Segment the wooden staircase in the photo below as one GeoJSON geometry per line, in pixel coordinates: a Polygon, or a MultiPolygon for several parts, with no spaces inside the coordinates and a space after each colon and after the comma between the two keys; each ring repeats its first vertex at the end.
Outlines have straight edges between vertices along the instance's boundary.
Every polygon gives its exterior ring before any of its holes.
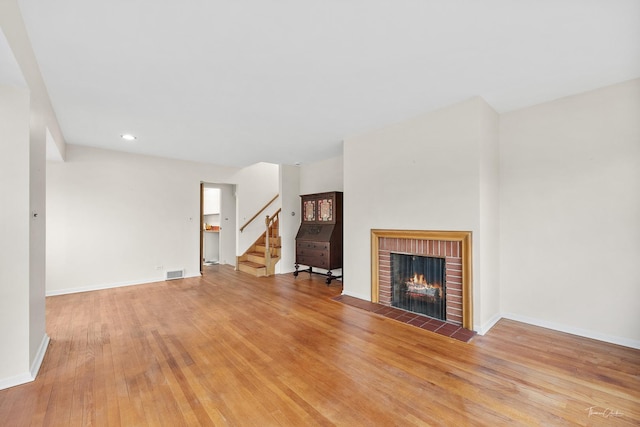
{"type": "Polygon", "coordinates": [[[265,231],[245,253],[237,258],[237,269],[257,277],[269,276],[275,274],[275,266],[280,259],[281,255],[281,238],[279,234],[279,225],[278,215],[280,210],[272,217],[267,217],[266,222],[267,226],[265,231]]]}

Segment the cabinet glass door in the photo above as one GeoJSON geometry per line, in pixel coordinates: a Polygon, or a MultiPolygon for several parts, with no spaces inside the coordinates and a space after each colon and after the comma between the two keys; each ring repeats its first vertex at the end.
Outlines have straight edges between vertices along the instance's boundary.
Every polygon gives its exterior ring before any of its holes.
{"type": "Polygon", "coordinates": [[[315,221],[316,219],[316,204],[314,200],[308,200],[304,202],[303,207],[303,215],[304,221],[315,221]]]}
{"type": "Polygon", "coordinates": [[[318,221],[333,221],[333,208],[332,199],[320,199],[318,202],[318,221]]]}

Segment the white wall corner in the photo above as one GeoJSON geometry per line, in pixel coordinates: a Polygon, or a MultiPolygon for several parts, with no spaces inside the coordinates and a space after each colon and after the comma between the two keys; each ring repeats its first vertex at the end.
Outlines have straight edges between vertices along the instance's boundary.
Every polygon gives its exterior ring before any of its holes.
{"type": "Polygon", "coordinates": [[[46,129],[46,160],[56,162],[64,162],[65,160],[63,154],[64,152],[62,147],[66,146],[65,145],[64,140],[62,143],[58,144],[55,139],[52,135],[48,127],[46,129]]]}
{"type": "Polygon", "coordinates": [[[495,315],[491,317],[488,321],[483,324],[482,323],[479,327],[474,325],[474,328],[478,335],[485,335],[499,320],[503,317],[500,313],[496,313],[495,315]]]}
{"type": "Polygon", "coordinates": [[[30,369],[32,380],[35,380],[45,356],[48,346],[50,342],[50,337],[45,333],[43,337],[40,345],[33,361],[31,365],[31,369],[30,369]]]}
{"type": "Polygon", "coordinates": [[[369,295],[364,295],[354,292],[346,290],[347,291],[343,290],[342,295],[347,296],[348,296],[364,300],[365,301],[371,301],[371,296],[369,295]]]}

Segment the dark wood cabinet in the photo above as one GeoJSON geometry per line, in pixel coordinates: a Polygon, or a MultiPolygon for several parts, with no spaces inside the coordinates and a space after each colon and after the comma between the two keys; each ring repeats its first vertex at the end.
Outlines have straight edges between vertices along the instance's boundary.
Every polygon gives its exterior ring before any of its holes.
{"type": "Polygon", "coordinates": [[[342,268],[343,248],[342,201],[342,192],[328,192],[301,196],[302,210],[302,221],[296,237],[296,260],[294,276],[298,276],[300,265],[307,266],[308,270],[302,270],[311,273],[324,274],[327,278],[325,283],[330,284],[333,279],[341,277],[333,274],[332,270],[342,268]],[[314,267],[326,270],[326,274],[313,270],[314,267]]]}

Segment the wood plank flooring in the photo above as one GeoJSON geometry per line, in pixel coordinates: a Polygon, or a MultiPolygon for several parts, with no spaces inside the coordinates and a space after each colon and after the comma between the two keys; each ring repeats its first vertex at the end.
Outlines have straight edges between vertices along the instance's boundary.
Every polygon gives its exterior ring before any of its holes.
{"type": "Polygon", "coordinates": [[[322,277],[303,274],[255,278],[226,266],[211,266],[203,278],[187,279],[47,298],[47,330],[52,340],[37,380],[31,383],[0,391],[0,426],[332,426],[432,426],[565,425],[640,426],[640,351],[503,320],[484,336],[477,336],[465,343],[331,300],[341,292],[340,284],[327,287],[322,277]]]}

